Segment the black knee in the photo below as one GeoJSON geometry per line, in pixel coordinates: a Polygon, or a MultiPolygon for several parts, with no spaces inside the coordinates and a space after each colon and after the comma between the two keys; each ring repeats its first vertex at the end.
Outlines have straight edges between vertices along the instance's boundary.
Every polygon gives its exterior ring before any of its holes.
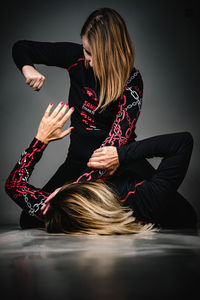
{"type": "Polygon", "coordinates": [[[180,149],[182,149],[182,150],[187,152],[191,154],[193,149],[193,146],[194,142],[192,134],[189,132],[180,132],[182,133],[178,133],[177,138],[178,139],[179,137],[180,145],[180,149]]]}
{"type": "Polygon", "coordinates": [[[183,132],[182,134],[185,142],[190,145],[192,145],[193,148],[193,144],[194,142],[192,134],[189,132],[183,132]]]}

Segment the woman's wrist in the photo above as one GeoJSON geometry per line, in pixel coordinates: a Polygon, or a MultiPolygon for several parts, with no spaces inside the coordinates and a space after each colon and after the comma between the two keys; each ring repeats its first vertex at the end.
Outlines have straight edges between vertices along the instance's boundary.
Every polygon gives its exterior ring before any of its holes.
{"type": "Polygon", "coordinates": [[[35,71],[36,70],[33,65],[24,65],[22,68],[22,73],[25,75],[24,73],[31,71],[35,71]]]}
{"type": "Polygon", "coordinates": [[[35,138],[44,143],[47,144],[49,143],[48,139],[43,137],[38,134],[35,136],[35,138]]]}

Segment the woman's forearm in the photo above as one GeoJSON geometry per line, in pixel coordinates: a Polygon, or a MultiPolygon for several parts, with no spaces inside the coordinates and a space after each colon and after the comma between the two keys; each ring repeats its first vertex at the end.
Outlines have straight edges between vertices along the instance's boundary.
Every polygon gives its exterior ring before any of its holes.
{"type": "Polygon", "coordinates": [[[122,148],[118,148],[119,159],[121,167],[126,169],[127,166],[132,166],[134,169],[134,164],[130,163],[143,158],[163,157],[156,171],[152,176],[151,181],[158,184],[165,182],[174,190],[177,190],[184,178],[188,168],[192,152],[193,146],[193,139],[190,133],[186,132],[176,133],[157,136],[153,137],[140,141],[135,142],[122,148]]]}
{"type": "Polygon", "coordinates": [[[15,201],[17,205],[21,207],[22,209],[27,210],[30,215],[40,217],[41,213],[41,208],[49,194],[39,188],[34,187],[34,186],[29,184],[29,180],[32,173],[36,164],[40,160],[45,149],[47,145],[35,138],[34,138],[30,145],[22,154],[17,163],[11,172],[6,182],[5,187],[6,192],[11,198],[11,199],[15,201]]]}
{"type": "Polygon", "coordinates": [[[35,165],[40,159],[42,155],[45,148],[50,141],[60,139],[67,135],[71,132],[72,128],[71,127],[63,131],[61,130],[70,117],[73,112],[73,109],[68,110],[68,106],[64,105],[60,102],[51,114],[50,113],[53,105],[51,104],[48,106],[40,123],[36,136],[33,140],[30,145],[22,154],[20,158],[15,166],[11,172],[7,180],[5,185],[5,189],[8,195],[22,208],[28,210],[29,214],[35,216],[42,216],[41,208],[44,204],[44,202],[49,195],[49,193],[44,192],[44,191],[29,184],[29,179],[33,171],[35,165]]]}
{"type": "Polygon", "coordinates": [[[174,154],[179,150],[182,145],[181,141],[185,138],[186,134],[188,136],[189,144],[190,145],[192,138],[191,134],[186,132],[182,132],[180,133],[175,133],[155,136],[139,141],[137,141],[123,147],[119,147],[117,148],[120,165],[124,165],[136,160],[144,158],[162,157],[166,157],[170,156],[174,154]],[[179,143],[176,142],[179,141],[179,143]]]}

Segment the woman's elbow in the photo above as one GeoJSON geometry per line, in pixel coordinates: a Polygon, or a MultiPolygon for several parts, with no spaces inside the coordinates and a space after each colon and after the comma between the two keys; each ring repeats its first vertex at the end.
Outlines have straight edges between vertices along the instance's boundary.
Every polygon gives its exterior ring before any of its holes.
{"type": "Polygon", "coordinates": [[[18,55],[18,54],[21,50],[21,49],[25,44],[25,40],[19,40],[15,42],[14,43],[12,47],[12,56],[14,60],[15,60],[15,59],[18,55]]]}
{"type": "Polygon", "coordinates": [[[194,141],[193,137],[191,133],[186,131],[187,132],[183,132],[184,139],[187,144],[191,146],[192,149],[193,147],[194,141]]]}
{"type": "Polygon", "coordinates": [[[17,47],[22,45],[23,43],[24,45],[25,40],[19,40],[15,42],[14,43],[12,47],[12,49],[18,48],[17,47]]]}

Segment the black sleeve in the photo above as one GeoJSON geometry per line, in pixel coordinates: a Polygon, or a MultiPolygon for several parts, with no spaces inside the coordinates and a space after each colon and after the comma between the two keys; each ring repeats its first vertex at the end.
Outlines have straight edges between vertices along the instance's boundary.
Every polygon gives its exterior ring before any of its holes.
{"type": "Polygon", "coordinates": [[[125,168],[132,162],[144,158],[162,157],[161,163],[159,165],[155,173],[152,177],[151,181],[156,182],[157,178],[159,183],[161,179],[167,181],[174,189],[178,188],[183,180],[189,165],[190,160],[193,147],[193,139],[190,133],[186,132],[182,132],[180,133],[175,133],[156,136],[152,137],[139,141],[137,141],[123,147],[117,148],[119,159],[120,164],[120,168],[125,168]]]}
{"type": "Polygon", "coordinates": [[[40,42],[36,41],[20,40],[13,45],[12,52],[13,59],[16,65],[21,72],[23,65],[30,65],[34,67],[34,64],[43,64],[49,66],[55,66],[63,68],[68,68],[73,62],[79,58],[84,57],[82,49],[82,45],[70,42],[40,42]]]}

